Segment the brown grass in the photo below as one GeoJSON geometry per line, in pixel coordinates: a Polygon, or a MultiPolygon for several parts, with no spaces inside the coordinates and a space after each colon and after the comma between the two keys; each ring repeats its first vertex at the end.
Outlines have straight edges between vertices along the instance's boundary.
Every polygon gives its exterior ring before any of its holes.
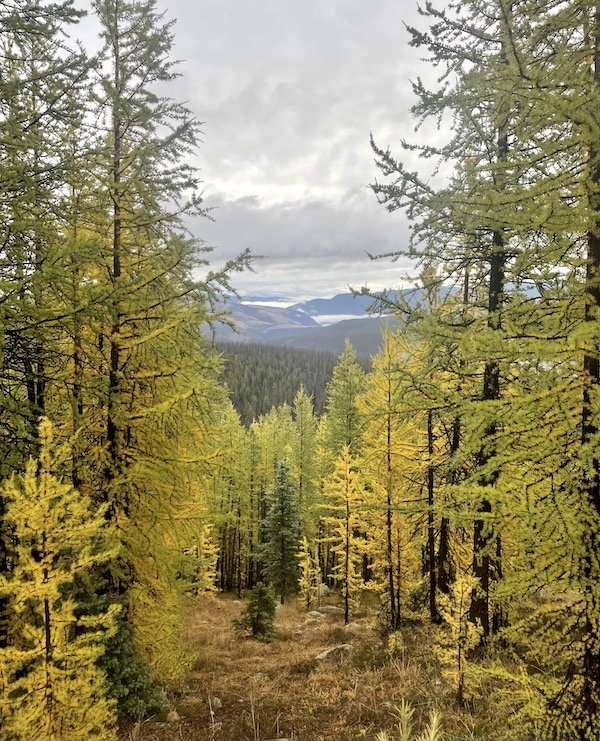
{"type": "Polygon", "coordinates": [[[278,637],[269,644],[237,637],[230,623],[240,615],[244,604],[226,596],[208,596],[198,599],[189,621],[188,636],[196,657],[186,684],[170,697],[170,707],[180,716],[178,721],[158,719],[123,728],[122,741],[269,741],[277,738],[292,741],[372,741],[381,728],[394,732],[394,709],[404,698],[414,706],[417,727],[426,721],[431,707],[442,710],[447,738],[484,738],[473,731],[475,724],[470,716],[459,712],[454,705],[451,689],[442,678],[432,646],[431,626],[424,621],[405,627],[403,644],[393,652],[387,650],[377,629],[375,617],[366,615],[345,628],[341,616],[327,616],[321,621],[308,621],[306,611],[296,604],[286,605],[277,610],[278,637]],[[318,662],[315,658],[324,649],[342,643],[353,643],[353,651],[343,658],[318,662]]]}

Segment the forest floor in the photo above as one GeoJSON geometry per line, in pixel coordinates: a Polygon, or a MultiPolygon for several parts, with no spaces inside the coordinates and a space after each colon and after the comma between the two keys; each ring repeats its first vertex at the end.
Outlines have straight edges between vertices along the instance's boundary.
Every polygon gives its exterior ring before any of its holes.
{"type": "Polygon", "coordinates": [[[482,686],[478,688],[481,706],[459,711],[454,700],[454,690],[441,671],[432,632],[437,629],[423,619],[404,626],[401,639],[384,641],[377,627],[376,610],[359,612],[347,627],[341,612],[312,618],[299,603],[284,604],[276,612],[277,638],[269,643],[238,637],[232,627],[232,620],[241,614],[244,603],[227,596],[199,597],[189,620],[189,640],[196,658],[186,682],[169,696],[169,714],[122,728],[122,741],[274,741],[375,741],[378,731],[387,730],[391,740],[398,738],[396,712],[401,701],[408,701],[414,709],[414,737],[425,729],[432,709],[440,710],[445,741],[498,738],[499,724],[505,731],[507,720],[482,686]],[[331,658],[318,660],[318,653],[341,644],[352,644],[352,649],[331,658]]]}

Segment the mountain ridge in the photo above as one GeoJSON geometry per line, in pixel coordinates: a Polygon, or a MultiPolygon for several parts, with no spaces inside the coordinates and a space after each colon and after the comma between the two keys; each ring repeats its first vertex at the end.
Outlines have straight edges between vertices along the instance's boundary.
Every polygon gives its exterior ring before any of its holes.
{"type": "MultiPolygon", "coordinates": [[[[243,297],[231,299],[224,305],[236,329],[222,325],[216,331],[216,340],[228,342],[256,342],[281,346],[342,352],[346,338],[350,340],[357,351],[367,355],[376,353],[379,349],[382,327],[386,320],[386,314],[372,315],[368,311],[375,301],[374,297],[349,293],[341,293],[328,298],[316,298],[294,303],[289,306],[275,306],[269,303],[268,297],[264,297],[265,303],[259,303],[253,295],[249,301],[243,297]]],[[[393,301],[399,294],[395,291],[388,294],[393,301]]],[[[277,303],[280,296],[272,300],[277,303]]]]}

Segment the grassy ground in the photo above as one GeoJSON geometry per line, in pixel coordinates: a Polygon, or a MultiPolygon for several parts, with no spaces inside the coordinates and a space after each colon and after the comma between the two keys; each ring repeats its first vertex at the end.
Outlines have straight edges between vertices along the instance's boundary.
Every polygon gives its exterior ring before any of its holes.
{"type": "MultiPolygon", "coordinates": [[[[360,613],[349,626],[344,626],[342,615],[328,615],[321,620],[307,620],[307,612],[297,604],[285,605],[277,610],[278,638],[267,644],[236,636],[230,622],[242,612],[243,604],[229,597],[210,596],[199,599],[190,618],[189,637],[196,659],[186,684],[170,697],[171,718],[162,717],[124,728],[122,738],[126,741],[263,741],[275,739],[294,741],[374,741],[380,730],[387,730],[391,738],[397,738],[396,709],[403,700],[410,702],[414,709],[415,735],[426,726],[432,708],[442,711],[444,738],[465,740],[500,738],[490,730],[502,722],[492,703],[470,708],[473,713],[456,708],[452,684],[443,676],[434,650],[431,631],[436,630],[424,620],[405,626],[401,639],[386,643],[380,636],[374,614],[360,613]],[[353,649],[342,657],[319,661],[315,657],[324,649],[343,643],[352,643],[353,649]]],[[[483,686],[477,694],[486,697],[483,686]]]]}

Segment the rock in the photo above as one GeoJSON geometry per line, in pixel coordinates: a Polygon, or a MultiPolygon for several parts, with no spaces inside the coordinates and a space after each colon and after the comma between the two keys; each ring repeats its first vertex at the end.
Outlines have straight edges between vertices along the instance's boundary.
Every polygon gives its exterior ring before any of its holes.
{"type": "Polygon", "coordinates": [[[317,595],[320,596],[324,596],[329,595],[331,594],[331,590],[329,586],[324,583],[322,583],[317,586],[317,595]]]}
{"type": "Polygon", "coordinates": [[[176,710],[171,710],[168,714],[166,720],[167,723],[176,723],[180,721],[181,719],[179,715],[176,710]]]}
{"type": "Polygon", "coordinates": [[[324,615],[321,613],[315,610],[313,610],[308,613],[306,617],[306,621],[320,621],[324,619],[324,615]]]}
{"type": "Polygon", "coordinates": [[[344,615],[344,608],[338,606],[330,605],[324,605],[317,608],[317,611],[322,614],[340,615],[344,615]]]}
{"type": "Polygon", "coordinates": [[[211,699],[211,703],[213,710],[217,710],[221,708],[223,703],[222,704],[222,700],[218,697],[212,697],[211,699]]]}
{"type": "Polygon", "coordinates": [[[315,660],[320,661],[331,659],[335,659],[340,658],[353,650],[352,644],[340,644],[329,648],[318,654],[315,658],[315,660]]]}
{"type": "Polygon", "coordinates": [[[342,627],[345,631],[353,633],[362,632],[369,629],[369,625],[365,623],[357,622],[351,622],[342,627]]]}

